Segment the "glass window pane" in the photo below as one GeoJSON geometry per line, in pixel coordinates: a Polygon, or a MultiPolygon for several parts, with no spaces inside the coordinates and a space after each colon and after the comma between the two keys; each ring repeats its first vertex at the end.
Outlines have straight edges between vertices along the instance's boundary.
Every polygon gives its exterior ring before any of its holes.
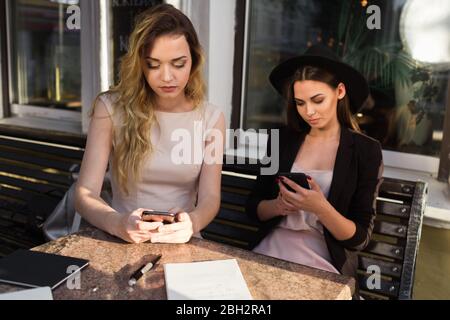
{"type": "Polygon", "coordinates": [[[113,58],[114,67],[113,65],[115,83],[119,81],[118,77],[120,61],[122,57],[128,50],[128,46],[129,36],[133,28],[136,16],[143,11],[151,7],[162,3],[162,0],[148,0],[144,1],[111,1],[112,16],[113,58]]]}
{"type": "Polygon", "coordinates": [[[249,20],[248,59],[243,122],[244,129],[275,127],[285,122],[285,104],[268,82],[269,72],[280,62],[304,52],[308,46],[321,42],[330,47],[347,62],[364,74],[369,81],[374,104],[356,116],[363,131],[381,141],[384,149],[410,153],[429,155],[438,157],[441,145],[450,67],[450,2],[445,0],[432,0],[424,2],[419,0],[399,0],[357,1],[323,0],[317,1],[295,0],[272,1],[268,0],[251,1],[249,20]],[[377,5],[380,9],[381,29],[369,29],[366,22],[371,15],[366,13],[367,3],[377,5]],[[416,30],[424,30],[421,35],[416,30]],[[410,31],[414,24],[415,32],[410,31]]]}
{"type": "Polygon", "coordinates": [[[81,72],[80,49],[80,32],[79,28],[69,29],[67,22],[74,12],[67,13],[68,5],[77,4],[79,1],[19,0],[10,2],[12,19],[11,26],[12,65],[14,102],[18,104],[79,111],[81,110],[81,72]]]}

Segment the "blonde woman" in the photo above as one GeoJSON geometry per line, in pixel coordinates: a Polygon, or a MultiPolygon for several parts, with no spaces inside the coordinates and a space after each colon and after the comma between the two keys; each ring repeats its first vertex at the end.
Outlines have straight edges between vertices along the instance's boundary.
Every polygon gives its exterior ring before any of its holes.
{"type": "Polygon", "coordinates": [[[76,210],[91,224],[130,243],[140,243],[145,241],[171,243],[184,243],[206,226],[215,217],[220,205],[220,186],[225,128],[224,114],[204,100],[205,85],[202,76],[203,54],[198,38],[192,24],[186,16],[171,5],[164,4],[152,8],[139,15],[130,37],[128,52],[121,61],[118,85],[107,92],[99,95],[94,104],[85,152],[76,189],[75,202],[76,210]],[[168,210],[177,214],[176,222],[172,224],[142,221],[143,210],[168,210]],[[103,179],[109,163],[111,169],[113,198],[111,206],[104,202],[100,197],[103,179]],[[204,161],[209,153],[209,161],[204,161]]]}

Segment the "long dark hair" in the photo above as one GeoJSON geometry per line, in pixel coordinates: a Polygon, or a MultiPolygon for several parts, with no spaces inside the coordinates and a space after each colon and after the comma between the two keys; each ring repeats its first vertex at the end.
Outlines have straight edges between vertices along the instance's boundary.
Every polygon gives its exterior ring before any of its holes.
{"type": "MultiPolygon", "coordinates": [[[[298,113],[294,93],[294,84],[298,81],[310,80],[319,81],[325,83],[334,89],[336,89],[341,81],[339,81],[338,77],[332,73],[319,67],[311,66],[304,66],[297,70],[291,80],[287,92],[287,121],[288,127],[296,131],[303,132],[309,132],[311,127],[309,125],[298,113]]],[[[350,110],[350,101],[347,94],[343,99],[339,100],[337,106],[337,117],[341,126],[360,132],[360,128],[350,110]]]]}

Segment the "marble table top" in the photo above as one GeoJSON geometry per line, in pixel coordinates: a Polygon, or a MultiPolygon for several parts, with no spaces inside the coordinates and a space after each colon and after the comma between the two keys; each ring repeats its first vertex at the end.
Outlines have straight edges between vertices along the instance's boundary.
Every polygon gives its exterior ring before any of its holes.
{"type": "MultiPolygon", "coordinates": [[[[32,249],[38,251],[86,259],[90,261],[89,266],[81,271],[80,284],[80,289],[69,289],[67,283],[63,283],[53,291],[53,299],[117,299],[162,300],[166,299],[163,264],[168,263],[201,261],[208,260],[236,259],[253,298],[257,300],[285,300],[318,299],[323,300],[350,299],[354,290],[355,282],[353,278],[316,269],[258,254],[250,251],[203,239],[193,238],[187,244],[129,244],[104,232],[93,227],[89,227],[79,233],[53,241],[32,249]],[[130,275],[149,259],[149,255],[163,254],[155,269],[143,276],[133,288],[129,287],[128,282],[130,275]]],[[[15,291],[24,289],[7,285],[0,285],[0,293],[15,291]]]]}

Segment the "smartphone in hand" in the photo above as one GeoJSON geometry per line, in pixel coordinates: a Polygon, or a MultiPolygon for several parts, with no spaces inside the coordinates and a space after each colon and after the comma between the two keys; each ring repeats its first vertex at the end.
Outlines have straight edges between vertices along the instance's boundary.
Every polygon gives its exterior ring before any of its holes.
{"type": "Polygon", "coordinates": [[[143,211],[142,218],[143,221],[154,222],[161,222],[164,224],[170,224],[176,221],[176,213],[171,213],[167,211],[153,210],[145,210],[147,211],[143,211]]]}
{"type": "MultiPolygon", "coordinates": [[[[280,172],[282,173],[278,173],[278,177],[285,177],[291,180],[300,186],[306,189],[310,189],[306,174],[302,173],[291,173],[285,172],[287,173],[280,172]]],[[[289,185],[285,183],[280,179],[280,180],[287,189],[292,192],[295,192],[289,185]]]]}

